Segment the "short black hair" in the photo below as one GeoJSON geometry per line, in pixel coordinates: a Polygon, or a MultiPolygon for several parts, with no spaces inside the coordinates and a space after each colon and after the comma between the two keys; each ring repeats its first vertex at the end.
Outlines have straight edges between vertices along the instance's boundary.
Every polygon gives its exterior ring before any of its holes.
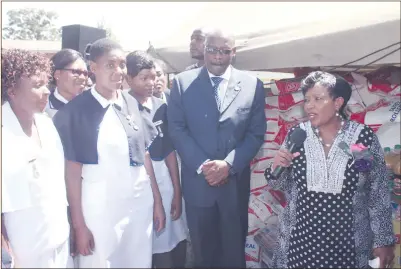
{"type": "Polygon", "coordinates": [[[133,77],[137,76],[141,70],[146,69],[150,69],[155,68],[155,65],[153,57],[149,54],[143,51],[136,51],[129,53],[126,57],[127,70],[127,74],[133,77]]]}
{"type": "Polygon", "coordinates": [[[166,63],[162,60],[157,58],[154,58],[154,64],[159,66],[162,70],[165,75],[167,72],[167,67],[166,63]]]}
{"type": "Polygon", "coordinates": [[[54,74],[56,70],[61,70],[65,68],[69,65],[75,62],[76,60],[81,59],[84,61],[84,59],[81,53],[75,50],[71,49],[63,49],[58,52],[52,56],[51,60],[52,66],[52,75],[50,80],[50,84],[54,85],[56,84],[56,80],[54,78],[54,74]]]}
{"type": "Polygon", "coordinates": [[[107,38],[103,38],[96,41],[92,44],[91,45],[89,51],[89,60],[95,62],[98,58],[111,51],[116,49],[123,50],[121,45],[116,42],[112,40],[107,38]]]}
{"type": "Polygon", "coordinates": [[[350,98],[352,93],[352,89],[349,83],[343,78],[337,75],[334,75],[326,72],[318,71],[314,71],[309,74],[306,78],[302,80],[300,88],[304,96],[308,91],[308,90],[312,88],[317,84],[327,88],[331,97],[334,99],[341,97],[344,99],[344,103],[339,110],[339,114],[344,118],[348,118],[344,110],[350,98]]]}

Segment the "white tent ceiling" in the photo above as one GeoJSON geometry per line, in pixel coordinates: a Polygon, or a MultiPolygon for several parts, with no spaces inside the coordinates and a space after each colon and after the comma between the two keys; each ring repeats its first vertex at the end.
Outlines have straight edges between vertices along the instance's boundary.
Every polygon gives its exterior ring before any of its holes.
{"type": "MultiPolygon", "coordinates": [[[[236,68],[248,70],[287,70],[294,67],[309,66],[313,67],[326,66],[338,66],[357,59],[388,46],[400,42],[400,3],[385,2],[377,3],[359,2],[315,3],[236,3],[212,3],[190,21],[183,23],[182,27],[176,30],[174,35],[159,44],[151,44],[155,47],[154,53],[167,62],[170,72],[179,72],[194,61],[189,57],[189,37],[193,29],[203,26],[216,26],[236,35],[239,46],[235,63],[236,68]]],[[[379,58],[392,51],[397,50],[374,64],[400,64],[400,45],[398,44],[371,56],[351,64],[358,66],[367,64],[379,58]]]]}

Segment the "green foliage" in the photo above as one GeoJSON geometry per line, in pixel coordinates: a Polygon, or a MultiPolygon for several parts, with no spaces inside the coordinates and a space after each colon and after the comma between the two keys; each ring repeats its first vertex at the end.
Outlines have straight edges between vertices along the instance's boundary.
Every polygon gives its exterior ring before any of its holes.
{"type": "Polygon", "coordinates": [[[55,22],[58,18],[58,14],[53,11],[46,11],[42,9],[30,8],[19,9],[11,10],[7,12],[8,20],[8,24],[1,30],[3,31],[2,38],[5,39],[28,40],[39,40],[56,41],[61,39],[61,29],[55,26],[55,22]]]}

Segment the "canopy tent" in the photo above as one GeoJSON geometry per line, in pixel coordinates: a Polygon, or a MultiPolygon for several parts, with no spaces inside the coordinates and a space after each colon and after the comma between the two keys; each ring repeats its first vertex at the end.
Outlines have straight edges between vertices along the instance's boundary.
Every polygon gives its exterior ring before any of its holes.
{"type": "Polygon", "coordinates": [[[193,62],[189,55],[189,37],[193,29],[198,28],[202,17],[208,21],[208,25],[213,25],[236,34],[238,43],[237,55],[234,64],[238,69],[253,70],[288,71],[292,68],[305,66],[314,67],[324,67],[339,66],[365,56],[381,49],[381,51],[352,63],[351,66],[359,66],[368,64],[382,57],[373,64],[400,64],[400,37],[401,33],[400,22],[400,3],[385,2],[381,3],[272,3],[212,3],[189,22],[183,23],[182,29],[177,29],[175,36],[169,38],[165,44],[154,44],[148,50],[166,62],[170,72],[180,72],[193,62]]]}

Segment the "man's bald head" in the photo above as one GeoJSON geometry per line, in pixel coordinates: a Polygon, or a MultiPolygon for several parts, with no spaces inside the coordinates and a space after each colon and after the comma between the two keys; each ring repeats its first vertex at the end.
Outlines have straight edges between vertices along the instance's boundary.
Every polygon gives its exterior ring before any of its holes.
{"type": "Polygon", "coordinates": [[[235,47],[235,40],[234,36],[231,35],[224,31],[220,29],[207,29],[205,41],[205,45],[206,45],[210,43],[214,41],[211,41],[215,39],[220,39],[225,40],[230,47],[233,48],[235,47]]]}

